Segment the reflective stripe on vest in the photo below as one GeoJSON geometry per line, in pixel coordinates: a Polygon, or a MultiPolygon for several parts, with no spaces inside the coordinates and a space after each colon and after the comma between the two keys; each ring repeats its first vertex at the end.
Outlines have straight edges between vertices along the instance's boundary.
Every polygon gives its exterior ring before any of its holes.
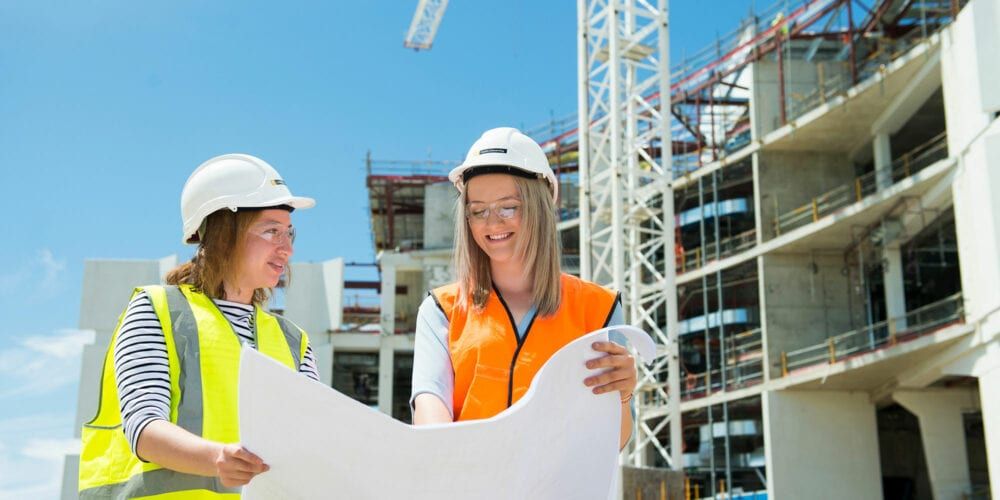
{"type": "Polygon", "coordinates": [[[558,310],[551,316],[535,318],[519,340],[514,319],[499,293],[494,289],[482,310],[456,308],[458,287],[454,284],[433,290],[432,295],[448,320],[448,347],[455,375],[453,403],[453,414],[456,420],[484,419],[496,415],[520,399],[527,391],[536,373],[555,352],[576,338],[607,325],[618,297],[613,291],[564,273],[561,277],[561,298],[558,310]]]}
{"type": "MultiPolygon", "coordinates": [[[[147,292],[162,328],[167,348],[171,390],[171,422],[208,440],[225,443],[238,442],[237,389],[240,343],[228,321],[211,299],[189,286],[150,286],[136,289],[134,293],[147,292]]],[[[123,312],[110,342],[101,379],[101,394],[97,414],[94,419],[83,426],[79,485],[81,498],[130,498],[139,496],[162,498],[213,498],[238,495],[240,488],[225,488],[216,479],[166,470],[155,464],[141,462],[132,452],[123,432],[113,362],[114,345],[124,316],[123,312]]],[[[308,344],[308,337],[291,322],[267,313],[255,307],[255,336],[258,350],[296,371],[308,344]]]]}

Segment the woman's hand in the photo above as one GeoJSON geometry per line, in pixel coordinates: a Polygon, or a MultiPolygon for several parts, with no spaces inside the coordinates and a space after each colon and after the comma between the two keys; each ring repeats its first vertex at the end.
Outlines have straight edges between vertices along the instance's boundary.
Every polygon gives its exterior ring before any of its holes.
{"type": "Polygon", "coordinates": [[[270,469],[259,457],[237,444],[223,444],[204,439],[166,420],[154,420],[143,429],[138,438],[137,448],[138,456],[171,470],[208,477],[219,477],[223,486],[232,487],[245,485],[256,475],[270,469]]]}
{"type": "Polygon", "coordinates": [[[590,360],[586,363],[587,368],[596,370],[605,369],[603,373],[586,378],[584,382],[586,386],[593,387],[594,394],[600,394],[612,391],[619,391],[623,402],[630,398],[637,382],[637,373],[634,360],[625,347],[612,342],[595,342],[593,346],[594,350],[607,353],[605,356],[590,360]]]}
{"type": "Polygon", "coordinates": [[[246,485],[254,476],[269,470],[269,466],[265,464],[261,458],[247,450],[238,444],[228,444],[222,446],[215,461],[217,475],[220,479],[222,484],[227,487],[234,487],[246,485]]]}

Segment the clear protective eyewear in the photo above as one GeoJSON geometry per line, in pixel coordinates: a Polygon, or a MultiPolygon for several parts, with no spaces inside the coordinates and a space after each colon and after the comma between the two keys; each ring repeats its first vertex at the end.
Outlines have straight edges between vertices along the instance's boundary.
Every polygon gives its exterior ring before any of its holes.
{"type": "Polygon", "coordinates": [[[279,227],[272,227],[262,230],[252,231],[252,234],[276,246],[284,245],[287,242],[290,246],[294,243],[296,235],[296,231],[294,227],[288,227],[286,230],[279,227]]]}
{"type": "Polygon", "coordinates": [[[512,200],[504,200],[488,204],[471,204],[466,206],[466,217],[470,222],[479,223],[484,223],[488,220],[491,213],[495,213],[500,220],[509,220],[515,217],[519,209],[521,208],[519,202],[512,200]]]}

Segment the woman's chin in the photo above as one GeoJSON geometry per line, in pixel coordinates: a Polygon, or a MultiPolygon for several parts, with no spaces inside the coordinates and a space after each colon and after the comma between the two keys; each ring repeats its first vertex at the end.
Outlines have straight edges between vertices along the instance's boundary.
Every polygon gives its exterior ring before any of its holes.
{"type": "Polygon", "coordinates": [[[280,275],[276,276],[270,275],[266,278],[260,280],[258,285],[254,288],[275,288],[280,281],[280,275]]]}

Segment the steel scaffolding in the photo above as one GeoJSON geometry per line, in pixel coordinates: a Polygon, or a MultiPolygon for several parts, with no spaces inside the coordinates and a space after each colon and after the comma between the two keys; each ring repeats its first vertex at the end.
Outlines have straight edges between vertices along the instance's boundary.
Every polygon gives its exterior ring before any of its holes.
{"type": "Polygon", "coordinates": [[[627,454],[627,462],[646,466],[652,451],[658,452],[671,469],[681,470],[682,439],[680,422],[676,295],[674,291],[674,222],[670,154],[655,154],[654,148],[671,137],[669,103],[646,98],[650,95],[669,95],[668,1],[578,0],[579,149],[581,277],[612,286],[621,292],[627,320],[651,333],[660,347],[654,364],[640,369],[637,391],[636,437],[627,454]],[[669,425],[669,440],[665,443],[657,436],[669,425]],[[662,410],[651,414],[652,407],[662,410]]]}

